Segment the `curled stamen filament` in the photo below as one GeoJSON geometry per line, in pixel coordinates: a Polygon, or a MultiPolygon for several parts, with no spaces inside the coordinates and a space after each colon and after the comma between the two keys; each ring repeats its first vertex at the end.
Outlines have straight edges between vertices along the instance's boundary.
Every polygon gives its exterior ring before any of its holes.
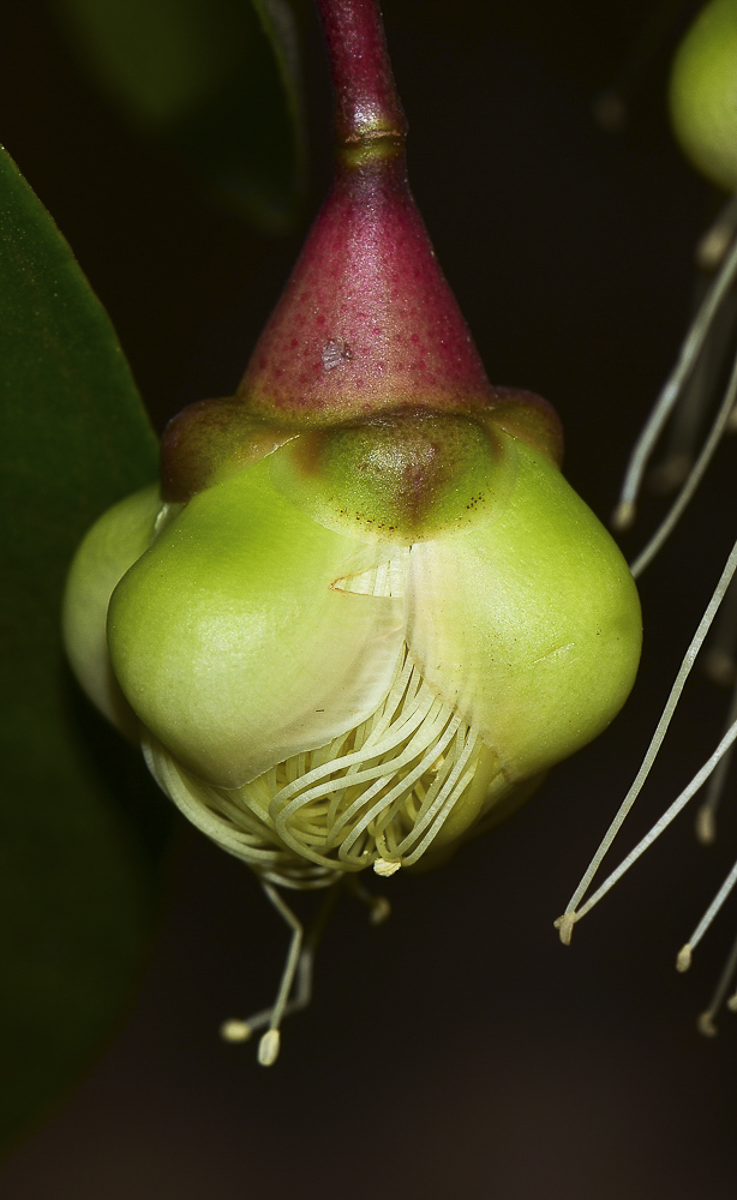
{"type": "Polygon", "coordinates": [[[473,729],[428,686],[405,646],[386,699],[365,722],[323,747],[295,755],[239,788],[225,789],[195,780],[148,735],[145,752],[153,773],[174,801],[195,824],[228,851],[247,862],[265,882],[298,888],[329,886],[343,872],[359,871],[374,864],[380,874],[389,874],[402,865],[413,865],[431,845],[457,804],[473,790],[475,796],[489,786],[499,772],[495,755],[486,747],[473,729]]]}

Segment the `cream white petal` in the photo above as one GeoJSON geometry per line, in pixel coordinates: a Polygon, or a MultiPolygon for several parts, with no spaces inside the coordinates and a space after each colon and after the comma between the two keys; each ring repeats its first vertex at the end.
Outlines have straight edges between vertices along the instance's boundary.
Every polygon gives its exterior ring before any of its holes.
{"type": "Polygon", "coordinates": [[[404,597],[365,594],[345,588],[345,579],[381,561],[380,548],[374,548],[370,563],[364,544],[323,528],[293,506],[270,482],[268,459],[195,497],[121,582],[112,599],[108,631],[114,668],[125,694],[142,721],[185,767],[209,782],[225,787],[241,786],[282,760],[325,744],[365,720],[387,694],[407,627],[404,597]]]}
{"type": "Polygon", "coordinates": [[[152,540],[156,518],[161,506],[158,486],[151,486],[129,497],[106,512],[90,530],[78,550],[69,572],[64,597],[62,619],[64,642],[70,663],[80,683],[90,698],[109,720],[129,736],[135,737],[137,721],[124,698],[113,673],[107,644],[106,625],[109,602],[113,590],[131,565],[145,552],[152,540]]]}
{"type": "Polygon", "coordinates": [[[429,683],[461,714],[495,752],[510,779],[526,778],[547,768],[593,738],[613,718],[629,692],[637,668],[641,634],[639,602],[628,567],[608,533],[550,463],[520,442],[518,474],[507,506],[494,522],[480,520],[471,530],[416,545],[412,548],[408,586],[408,645],[429,683]]]}

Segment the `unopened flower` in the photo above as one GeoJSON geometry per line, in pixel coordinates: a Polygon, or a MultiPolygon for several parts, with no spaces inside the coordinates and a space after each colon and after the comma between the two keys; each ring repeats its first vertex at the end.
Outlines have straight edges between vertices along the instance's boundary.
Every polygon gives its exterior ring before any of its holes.
{"type": "Polygon", "coordinates": [[[102,517],[81,547],[70,575],[64,616],[70,658],[84,687],[109,717],[137,734],[150,768],[165,792],[202,831],[253,869],[294,932],[292,951],[275,1006],[225,1030],[233,1038],[267,1023],[260,1061],[272,1062],[300,951],[301,927],[274,887],[318,888],[371,867],[381,875],[442,861],[462,839],[493,824],[527,797],[551,766],[595,737],[621,708],[633,682],[640,652],[640,607],[630,573],[613,540],[560,475],[560,429],[551,408],[536,397],[490,386],[408,190],[403,150],[404,120],[392,87],[373,3],[322,3],[338,94],[339,159],[336,183],[234,398],[193,405],[173,421],[163,439],[162,486],[137,494],[102,517]]]}
{"type": "Polygon", "coordinates": [[[637,662],[639,615],[633,582],[613,542],[547,457],[493,422],[493,409],[486,420],[433,414],[401,415],[296,435],[278,449],[193,497],[184,507],[162,508],[154,488],[125,502],[101,519],[78,554],[68,590],[68,639],[79,675],[111,713],[113,676],[142,725],[142,742],[148,763],[162,786],[205,832],[273,883],[302,885],[334,881],[337,872],[373,867],[384,873],[445,850],[505,802],[514,801],[553,764],[591,739],[611,720],[630,688],[637,662]],[[91,667],[103,677],[89,675],[75,620],[96,637],[91,667]],[[104,589],[98,560],[111,569],[104,589]]]}

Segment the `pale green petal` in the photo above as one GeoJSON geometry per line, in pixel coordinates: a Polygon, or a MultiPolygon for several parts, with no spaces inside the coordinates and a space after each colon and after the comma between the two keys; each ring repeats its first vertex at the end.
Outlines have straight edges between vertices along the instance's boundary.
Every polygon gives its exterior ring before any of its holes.
{"type": "Polygon", "coordinates": [[[737,85],[735,79],[735,62],[737,58],[737,7],[733,0],[712,0],[701,9],[680,45],[673,63],[669,98],[674,131],[685,154],[706,177],[731,193],[737,186],[737,85]]]}
{"type": "Polygon", "coordinates": [[[381,561],[378,547],[370,563],[363,543],[325,529],[295,508],[270,482],[268,459],[197,495],[121,582],[111,601],[108,633],[114,669],[126,696],[143,722],[184,766],[207,781],[223,787],[238,787],[291,756],[324,744],[366,719],[387,693],[406,632],[405,601],[402,597],[368,595],[345,589],[345,577],[381,561]]]}
{"type": "Polygon", "coordinates": [[[63,605],[63,634],[68,658],[78,680],[90,698],[111,722],[130,736],[135,736],[137,721],[124,698],[113,674],[107,645],[106,626],[108,607],[112,592],[126,571],[145,551],[151,543],[156,518],[161,506],[158,486],[154,485],[132,495],[105,513],[89,531],[76,554],[68,576],[63,605]]]}
{"type": "Polygon", "coordinates": [[[595,737],[619,710],[632,686],[639,658],[641,631],[639,601],[629,570],[611,537],[551,464],[535,451],[518,441],[519,466],[513,490],[505,511],[492,524],[479,520],[472,530],[414,546],[410,555],[408,643],[428,682],[480,733],[510,779],[527,778],[558,761],[595,737]]]}

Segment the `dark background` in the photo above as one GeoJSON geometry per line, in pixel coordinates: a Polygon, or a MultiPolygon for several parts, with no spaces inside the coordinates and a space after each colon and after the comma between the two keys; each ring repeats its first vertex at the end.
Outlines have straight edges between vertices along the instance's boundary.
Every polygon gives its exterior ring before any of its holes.
{"type": "MultiPolygon", "coordinates": [[[[643,581],[646,645],[641,676],[626,711],[597,743],[558,769],[525,811],[432,876],[386,880],[394,915],[381,929],[368,928],[364,911],[347,899],[333,919],[320,950],[313,1007],[285,1026],[281,1061],[269,1072],[255,1064],[255,1046],[226,1047],[216,1037],[220,1020],[268,1004],[277,984],[287,936],[244,868],[183,826],[170,862],[165,911],[140,995],[109,1051],[65,1105],[0,1168],[0,1193],[8,1200],[196,1200],[324,1194],[495,1197],[508,1200],[728,1199],[737,1191],[737,1020],[725,1013],[720,1038],[707,1041],[695,1029],[737,925],[734,902],[698,951],[690,975],[676,976],[674,959],[730,865],[737,825],[727,798],[717,846],[700,848],[687,813],[562,949],[552,928],[638,766],[668,688],[732,538],[734,450],[726,445],[682,529],[643,581]]],[[[557,406],[567,433],[566,475],[604,520],[611,510],[630,445],[677,350],[693,300],[693,245],[715,211],[716,197],[682,160],[669,135],[664,99],[668,55],[693,6],[672,4],[677,22],[641,84],[624,134],[609,135],[591,119],[592,97],[612,81],[652,6],[646,2],[385,0],[385,16],[397,76],[411,124],[410,165],[415,194],[494,382],[537,390],[557,406]]],[[[113,318],[141,389],[158,423],[191,400],[232,392],[328,181],[329,141],[322,129],[330,102],[316,24],[304,23],[313,176],[302,229],[280,241],[250,231],[207,199],[188,171],[155,145],[140,141],[89,82],[41,1],[5,3],[0,12],[0,126],[3,141],[56,219],[113,318]]],[[[718,739],[726,696],[697,677],[663,759],[621,842],[627,848],[681,788],[718,739]]],[[[636,551],[661,508],[654,500],[624,549],[636,551]]]]}

